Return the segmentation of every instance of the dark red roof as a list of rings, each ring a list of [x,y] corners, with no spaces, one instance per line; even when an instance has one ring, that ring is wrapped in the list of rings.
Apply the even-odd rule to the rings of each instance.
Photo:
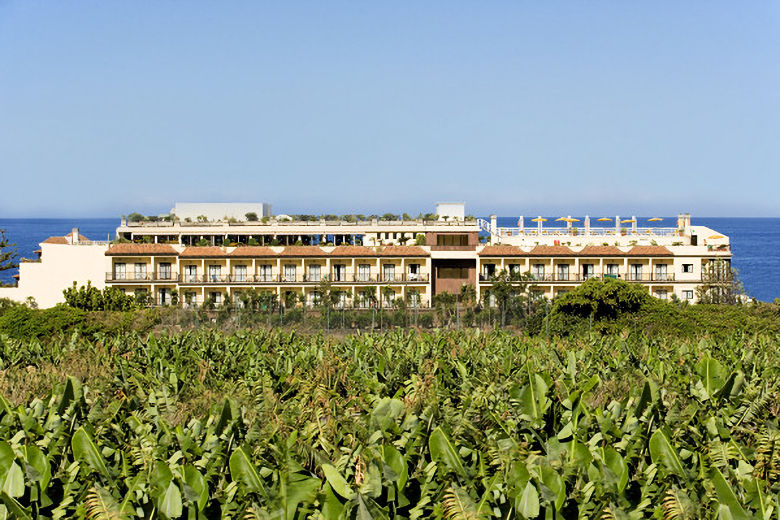
[[[479,253],[480,256],[526,256],[529,255],[518,246],[504,245],[487,245]]]
[[[429,256],[429,252],[418,246],[398,246],[390,245],[392,246],[387,246],[381,249],[379,253],[383,256],[409,256],[414,257]]]
[[[108,256],[117,255],[158,255],[175,256],[179,253],[171,246],[166,244],[146,244],[124,243],[111,245],[105,254]]]
[[[192,246],[184,249],[179,255],[181,257],[196,257],[194,258],[203,257],[222,257],[226,256],[226,252],[219,247],[215,246]]]
[[[673,256],[670,250],[663,246],[635,246],[625,254],[631,256]]]
[[[318,246],[288,246],[284,248],[280,256],[284,256],[301,257],[305,256],[316,257],[323,257],[327,254]]]
[[[51,244],[68,244],[68,240],[64,237],[58,236],[52,236],[43,241],[42,243]]]
[[[626,254],[614,246],[605,246],[589,245],[585,246],[580,252],[576,253],[581,256],[622,256]]]
[[[329,254],[330,256],[351,257],[355,257],[378,256],[375,250],[366,246],[341,245],[334,248]]]
[[[277,256],[277,253],[273,251],[270,247],[260,246],[245,246],[243,247],[238,247],[231,252],[228,256],[235,257],[264,257]]]
[[[529,256],[571,256],[575,254],[569,247],[565,246],[559,246],[537,245],[529,252]]]

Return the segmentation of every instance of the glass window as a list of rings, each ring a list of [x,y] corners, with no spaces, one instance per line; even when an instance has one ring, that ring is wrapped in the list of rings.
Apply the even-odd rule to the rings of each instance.
[[[135,266],[135,280],[146,280],[147,267],[146,263],[135,263],[134,268]]]
[[[317,282],[321,281],[321,266],[318,264],[313,264],[309,266],[309,281]]]
[[[657,290],[656,293],[656,297],[660,299],[664,300],[668,299],[668,292],[665,290]]]
[[[170,280],[172,277],[171,267],[171,263],[167,262],[163,262],[159,264],[158,273],[159,271],[159,279],[166,280]]]
[[[682,272],[687,273],[693,273],[693,264],[689,264],[683,264],[682,267]]]
[[[606,273],[605,271],[606,276],[611,277],[617,277],[619,273],[619,266],[618,264],[610,263],[611,264],[606,264]]]
[[[383,281],[395,281],[395,264],[383,264]]]
[[[124,280],[125,278],[125,264],[123,263],[115,263],[114,266],[114,279],[120,280]]]
[[[247,282],[247,266],[243,265],[235,265],[234,268],[234,278],[236,282]],[[239,293],[234,293],[237,294]]]
[[[532,269],[532,273],[535,280],[543,280],[545,276],[545,266],[544,264],[540,264],[536,263],[538,264],[533,264]]]
[[[365,282],[370,281],[370,264],[358,264],[358,281]]]
[[[587,280],[588,279],[594,276],[595,272],[594,268],[594,264],[590,263],[585,263],[587,264],[582,264],[582,269],[583,279]]]
[[[209,280],[212,282],[217,282],[221,280],[221,265],[209,265]]]
[[[296,281],[296,265],[284,265],[284,281],[291,282]]]
[[[629,279],[633,281],[642,281],[642,264],[631,264],[630,266]]]
[[[557,264],[557,280],[564,281],[569,281],[569,264]]]
[[[668,279],[667,270],[667,264],[656,264],[655,269],[655,276],[656,280],[661,281],[665,281]]]
[[[171,303],[170,300],[170,290],[165,288],[161,288],[160,290],[159,288],[159,304],[162,305],[168,305]]]
[[[258,267],[259,271],[259,275],[260,281],[264,282],[268,282],[272,281],[272,265],[260,265]]]
[[[197,265],[187,265],[184,267],[185,271],[185,282],[197,282]]]
[[[419,278],[420,272],[420,264],[409,264],[408,267],[408,279],[412,281],[418,280],[420,277]]]
[[[492,263],[487,263],[482,265],[483,271],[483,275],[486,279],[491,277],[495,275],[496,265]]]
[[[339,282],[346,281],[346,264],[333,264],[333,280]]]
[[[688,300],[693,299],[694,293],[694,291],[692,290],[682,290],[683,298]]]

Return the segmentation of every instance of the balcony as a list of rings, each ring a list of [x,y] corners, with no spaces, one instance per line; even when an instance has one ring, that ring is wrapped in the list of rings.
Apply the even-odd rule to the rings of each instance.
[[[313,276],[297,274],[280,274],[237,274],[226,275],[222,274],[196,275],[180,275],[179,282],[184,285],[191,284],[275,284],[310,284],[314,285],[322,283],[325,278],[324,276]],[[372,283],[425,283],[429,281],[430,277],[428,273],[384,275],[354,273],[349,272],[340,274],[332,273],[327,279],[330,283],[335,284],[347,283],[351,284]]]
[[[523,281],[525,283],[552,283],[556,282],[567,283],[575,283],[583,282],[591,278],[604,279],[620,279],[632,282],[675,282],[675,275],[672,273],[663,274],[657,273],[629,273],[607,274],[590,274],[570,273],[566,274],[560,273],[549,273],[551,274],[534,275],[531,280]],[[491,277],[481,274],[479,278],[480,282],[492,283]],[[695,282],[698,280],[687,280],[686,281]],[[520,279],[516,282],[520,283]]]
[[[105,280],[106,282],[115,283],[152,283],[150,282],[175,283],[180,279],[177,273],[164,271],[162,272],[154,272],[150,273],[144,272],[128,272],[124,273],[118,272],[107,272]]]

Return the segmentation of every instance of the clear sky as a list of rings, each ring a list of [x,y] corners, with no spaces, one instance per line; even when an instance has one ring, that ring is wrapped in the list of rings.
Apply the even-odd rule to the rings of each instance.
[[[632,2],[449,1],[399,2],[77,1],[0,0],[0,217],[45,216],[116,216],[136,210],[154,214],[169,210],[175,201],[269,201],[278,213],[431,212],[436,201],[464,201],[472,214],[674,214],[685,210],[701,216],[780,216],[780,2]]]

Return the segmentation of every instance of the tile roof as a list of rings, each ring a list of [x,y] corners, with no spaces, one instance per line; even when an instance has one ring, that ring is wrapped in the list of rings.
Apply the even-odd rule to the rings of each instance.
[[[537,245],[527,254],[530,256],[571,256],[576,254],[568,247],[566,246],[557,246],[541,245]]]
[[[172,246],[165,244],[146,244],[124,243],[111,245],[105,254],[108,256],[115,255],[165,255],[174,256],[178,254],[176,250]]]
[[[288,256],[299,257],[308,256],[319,257],[323,257],[328,254],[318,246],[286,246],[280,254],[282,256]]]
[[[379,254],[383,256],[411,256],[416,257],[425,256],[429,256],[429,252],[418,246],[387,246],[379,250]]]
[[[368,256],[378,256],[375,250],[366,246],[361,246],[343,245],[341,246],[336,246],[328,255],[333,256],[350,257],[355,256],[365,257]]]
[[[220,247],[214,246],[192,246],[184,249],[179,255],[181,257],[223,257],[227,254]]]
[[[52,236],[43,241],[42,243],[51,244],[68,244],[68,240],[64,237],[58,236]]]
[[[529,253],[527,253],[517,246],[505,245],[487,245],[479,253],[480,256],[525,256]]]
[[[632,256],[672,256],[672,252],[663,246],[633,246],[625,255]]]
[[[236,257],[264,257],[277,256],[277,253],[269,247],[263,246],[245,246],[236,248],[227,256]]]
[[[615,246],[609,246],[587,245],[582,250],[577,253],[580,256],[622,256],[626,254]]]

